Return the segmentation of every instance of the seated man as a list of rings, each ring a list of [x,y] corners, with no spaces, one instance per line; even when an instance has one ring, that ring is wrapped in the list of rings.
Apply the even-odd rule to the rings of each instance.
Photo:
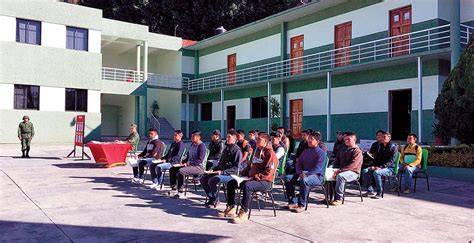
[[[179,164],[176,164],[171,167],[169,171],[170,177],[170,182],[171,190],[170,195],[175,194],[173,198],[184,198],[183,189],[184,182],[185,176],[198,176],[204,174],[204,170],[202,164],[204,161],[206,154],[206,148],[205,144],[201,140],[201,132],[198,130],[192,132],[191,140],[192,142],[187,153],[186,159]],[[174,193],[177,188],[178,193]]]
[[[285,148],[285,150],[288,150],[290,147],[290,141],[288,137],[286,137],[286,132],[284,127],[280,127],[278,128],[277,129],[277,133],[278,131],[281,135],[281,141]]]
[[[357,138],[355,133],[347,133],[344,137],[345,147],[342,147],[342,151],[339,151],[334,162],[334,168],[338,168],[338,170],[334,172],[338,175],[336,176],[335,193],[335,200],[330,204],[334,206],[338,206],[342,204],[342,200],[345,184],[346,182],[350,182],[358,179],[361,169],[362,164],[363,156],[361,149],[356,145]]]
[[[164,147],[163,143],[159,138],[157,130],[154,128],[150,128],[148,136],[149,136],[149,140],[146,145],[144,150],[138,155],[138,167],[132,167],[134,176],[131,182],[136,183],[143,184],[144,180],[143,176],[144,172],[144,169],[147,164],[149,165],[153,163],[153,161],[161,159],[161,156],[163,152]]]
[[[210,142],[208,147],[209,151],[208,161],[207,162],[206,169],[208,170],[213,167],[216,166],[223,152],[225,146],[224,141],[221,140],[221,134],[219,130],[214,130],[211,135],[211,142]]]
[[[249,143],[253,151],[257,150],[256,149],[257,139],[256,141],[257,133],[255,130],[250,130],[252,131],[249,131],[248,135],[249,139]]]
[[[140,141],[140,137],[137,131],[137,125],[135,124],[131,124],[130,129],[130,133],[128,137],[122,141],[130,143],[132,145],[132,149],[130,151],[134,153],[137,152],[139,143]]]
[[[325,152],[327,152],[327,150],[328,150],[326,145],[322,140],[322,135],[320,131],[314,131],[317,135],[319,141],[318,146],[319,147]]]
[[[394,164],[398,150],[396,145],[391,142],[391,136],[389,132],[383,130],[381,141],[378,146],[377,151],[374,157],[373,165],[367,168],[364,181],[369,184],[367,191],[366,196],[371,197],[375,199],[380,199],[383,191],[382,176],[390,177],[394,172]],[[373,187],[374,181],[375,181],[376,188],[377,192],[375,194]]]
[[[286,151],[285,147],[282,142],[282,137],[281,133],[277,132],[273,132],[270,134],[271,138],[271,144],[273,151],[274,151],[277,158],[280,162],[281,163],[283,159],[283,157]]]
[[[344,132],[340,131],[337,131],[336,134],[336,140],[334,144],[333,150],[331,155],[331,159],[334,160],[336,159],[338,152],[344,150],[345,145],[344,138]]]
[[[242,169],[246,167],[247,163],[247,161],[251,155],[253,150],[252,149],[249,143],[245,138],[245,132],[242,130],[237,130],[237,140],[238,138],[237,144],[240,148],[243,154],[240,164],[240,168]]]
[[[407,137],[407,144],[401,150],[400,162],[399,167],[399,172],[402,176],[402,182],[401,184],[404,188],[402,192],[406,194],[410,193],[411,184],[412,180],[412,174],[417,171],[421,168],[422,154],[422,148],[416,144],[417,138],[416,134],[410,133]],[[390,190],[395,192],[399,188],[394,188],[396,190]]]
[[[268,134],[261,132],[258,137],[257,144],[257,148],[251,161],[243,171],[241,171],[240,175],[248,178],[239,184],[235,179],[228,182],[227,187],[227,206],[223,213],[218,213],[220,217],[234,217],[236,212],[235,207],[235,190],[240,186],[242,195],[241,208],[236,218],[234,218],[233,223],[242,223],[248,219],[247,212],[250,206],[252,192],[267,190],[271,187],[275,171],[278,165],[278,161],[274,152],[268,145],[270,138]]]
[[[290,155],[295,149],[295,139],[294,139],[292,130],[287,130],[286,133],[286,137],[288,138],[289,142],[288,155]]]
[[[285,176],[285,184],[288,201],[288,206],[285,208],[292,210],[293,212],[300,213],[304,211],[306,204],[307,196],[309,192],[310,186],[321,185],[324,179],[324,168],[326,156],[325,152],[318,146],[319,141],[317,133],[313,132],[308,135],[307,141],[308,147],[304,150],[296,161],[296,170],[295,174]],[[295,195],[295,185],[299,185],[300,194],[297,199]]]
[[[217,198],[217,193],[218,189],[217,187],[219,183],[226,183],[233,178],[229,176],[237,173],[239,164],[241,160],[242,154],[241,150],[236,144],[237,139],[237,135],[235,131],[228,131],[226,138],[226,146],[219,160],[217,165],[213,167],[211,171],[200,179],[201,184],[208,197],[208,202],[204,205],[207,207],[214,205]]]
[[[376,141],[373,143],[372,144],[369,150],[364,154],[365,156],[363,162],[362,168],[363,168],[362,172],[363,174],[367,173],[368,169],[368,167],[372,166],[373,162],[374,156],[377,152],[379,146],[382,141],[384,130],[378,130],[376,133]]]
[[[155,188],[159,191],[159,186],[163,179],[163,172],[170,169],[173,165],[181,163],[181,157],[185,149],[185,145],[182,139],[183,134],[181,130],[175,130],[174,135],[174,142],[170,146],[170,148],[165,156],[162,157],[160,161],[156,161],[159,163],[152,163],[149,168],[153,184],[149,186],[151,189]]]

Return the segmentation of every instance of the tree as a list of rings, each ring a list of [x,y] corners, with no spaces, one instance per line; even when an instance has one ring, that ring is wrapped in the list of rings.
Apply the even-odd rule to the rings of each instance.
[[[300,4],[300,0],[146,0],[82,0],[80,4],[85,6],[102,9],[104,17],[122,21],[130,22],[149,26],[151,32],[159,33],[169,35],[175,35],[192,40],[201,40],[215,35],[215,29],[221,25],[228,30],[235,28],[296,6]]]
[[[435,116],[438,121],[439,132],[458,139],[463,143],[470,144],[474,144],[474,38],[471,38],[458,63],[449,75],[448,79],[444,82],[442,90],[435,103]]]

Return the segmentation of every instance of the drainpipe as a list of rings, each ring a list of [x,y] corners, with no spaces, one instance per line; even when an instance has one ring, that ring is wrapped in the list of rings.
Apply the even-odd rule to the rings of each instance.
[[[461,51],[460,40],[460,0],[450,0],[452,1],[451,5],[450,22],[450,35],[451,57],[451,70],[453,70],[460,58]],[[451,139],[450,143],[453,145],[457,144],[461,144],[459,140],[455,138],[451,138]]]
[[[418,80],[418,101],[419,105],[418,112],[418,141],[421,145],[422,144],[423,138],[423,132],[422,134],[423,128],[423,94],[422,75],[422,62],[421,57],[418,57],[417,60]]]
[[[327,137],[326,140],[329,141],[331,140],[331,86],[332,76],[331,72],[327,72],[327,135],[326,133]]]

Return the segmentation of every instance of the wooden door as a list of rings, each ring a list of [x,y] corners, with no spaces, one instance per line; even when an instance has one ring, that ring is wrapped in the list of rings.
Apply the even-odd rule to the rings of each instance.
[[[227,131],[231,129],[235,129],[236,111],[236,107],[235,105],[233,106],[227,106]]]
[[[291,75],[298,74],[302,74],[304,70],[304,57],[303,59],[304,52],[304,35],[299,35],[301,36],[292,37],[290,43],[291,47],[290,48],[291,68]]]
[[[401,8],[395,9],[390,11],[390,36],[395,38],[391,38],[391,52],[392,56],[397,56],[402,55],[409,54],[410,46],[410,37],[407,33],[411,33],[411,25],[412,15],[411,6],[406,6]],[[401,36],[397,38],[396,36]]]
[[[349,65],[350,63],[350,50],[349,46],[351,45],[352,22],[347,22],[342,24],[338,25],[335,26],[335,38],[334,45],[335,51],[334,55],[335,61],[335,67]]]
[[[299,99],[295,100],[290,100],[290,127],[292,131],[295,138],[299,138],[302,129],[303,115],[303,101],[302,99]]]
[[[228,55],[227,61],[228,77],[228,85],[235,85],[236,81],[236,73],[235,75],[236,67],[236,54],[234,53],[235,54]]]

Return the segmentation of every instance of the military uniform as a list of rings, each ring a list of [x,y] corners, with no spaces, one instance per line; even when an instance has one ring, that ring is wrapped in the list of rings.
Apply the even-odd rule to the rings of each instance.
[[[33,123],[29,121],[29,117],[24,115],[23,119],[28,119],[28,122],[24,122],[24,121],[19,124],[18,131],[18,137],[21,141],[22,151],[22,157],[26,157],[29,158],[29,153],[30,149],[31,141],[35,134],[34,129]]]
[[[124,140],[126,141],[132,145],[132,149],[131,151],[135,153],[137,151],[139,142],[140,142],[140,137],[138,133],[138,132],[134,133],[130,133],[128,137]]]

